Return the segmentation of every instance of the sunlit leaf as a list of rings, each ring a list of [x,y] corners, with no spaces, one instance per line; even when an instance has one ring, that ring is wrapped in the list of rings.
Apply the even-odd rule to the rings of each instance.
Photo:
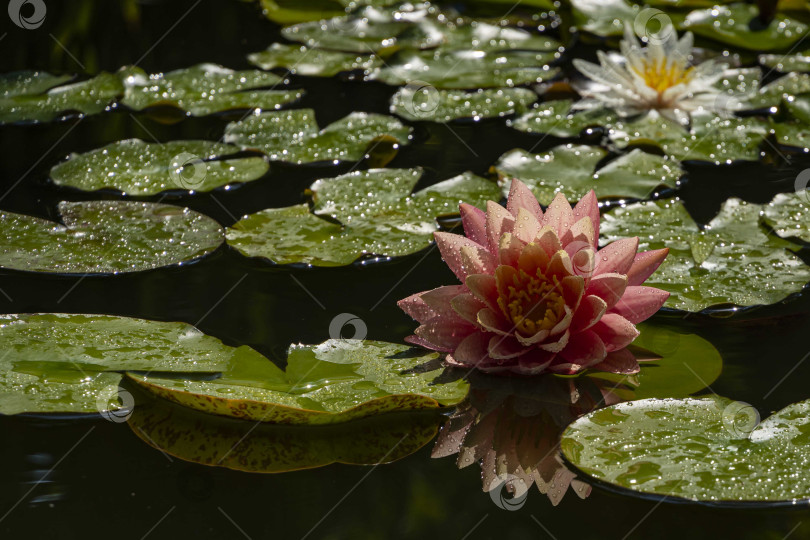
[[[573,102],[569,100],[555,100],[541,103],[525,114],[514,120],[508,124],[518,130],[533,133],[549,134],[559,137],[576,137],[585,129],[589,127],[610,126],[617,120],[617,115],[606,109],[600,109],[589,111],[571,111]]]
[[[793,193],[778,194],[771,202],[764,207],[763,216],[764,221],[779,237],[787,239],[798,239],[805,242],[810,243],[810,188],[806,184],[803,190]]]
[[[810,71],[810,56],[804,53],[790,55],[770,54],[764,54],[759,56],[759,63],[766,67],[771,68],[780,72],[790,72],[797,71],[806,72]]]
[[[373,68],[381,64],[381,60],[376,56],[310,48],[304,45],[295,45],[274,43],[266,50],[248,55],[249,62],[263,69],[285,68],[292,74],[329,77],[345,71],[360,70],[368,72]]]
[[[510,115],[523,112],[538,96],[531,90],[520,88],[491,89],[468,92],[457,90],[439,90],[428,85],[411,84],[400,89],[391,99],[391,112],[411,121],[430,121],[445,122],[465,118],[477,119]]]
[[[140,271],[192,261],[214,251],[224,240],[224,231],[218,223],[208,217],[188,209],[164,204],[117,201],[60,202],[59,209],[64,225],[31,216],[0,211],[0,229],[7,240],[0,250],[0,268],[41,272],[70,273],[119,273]]]

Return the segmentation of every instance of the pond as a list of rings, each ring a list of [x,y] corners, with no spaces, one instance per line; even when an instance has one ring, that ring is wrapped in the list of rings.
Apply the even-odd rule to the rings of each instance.
[[[807,440],[810,308],[810,159],[807,144],[810,101],[809,17],[803,3],[667,2],[500,0],[401,4],[389,1],[30,1],[12,2],[1,35],[0,222],[5,237],[0,259],[0,423],[0,533],[8,537],[258,538],[810,538]],[[465,363],[460,344],[443,351],[434,342],[473,329],[468,319],[417,331],[416,349],[405,341],[443,299],[398,301],[473,274],[497,274],[488,249],[507,259],[521,232],[490,239],[482,217],[480,245],[441,234],[476,234],[477,209],[458,210],[459,201],[488,210],[489,220],[524,220],[536,235],[519,257],[556,264],[533,247],[585,238],[585,249],[558,247],[581,278],[583,256],[592,300],[639,323],[629,338],[604,321],[566,323],[622,344],[578,364],[565,342],[519,363],[495,345],[498,362]],[[659,45],[672,56],[666,32],[694,33],[694,47],[682,41],[687,64],[668,57],[629,74],[623,61]],[[572,284],[553,300],[500,308],[529,310],[514,325],[556,328]],[[670,250],[650,277],[618,248],[637,235],[639,251]],[[644,280],[668,295],[640,304],[618,298]],[[454,288],[453,309],[485,311],[484,300]],[[684,94],[658,92],[648,113],[643,91],[621,84],[689,88]],[[594,188],[602,211],[587,209]]]

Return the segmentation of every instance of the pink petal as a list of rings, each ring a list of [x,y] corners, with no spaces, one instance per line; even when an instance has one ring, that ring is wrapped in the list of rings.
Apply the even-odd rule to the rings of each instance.
[[[413,335],[405,338],[404,341],[411,344],[440,352],[451,353],[454,349],[451,347],[439,347],[418,336]]]
[[[603,371],[622,374],[634,374],[640,372],[640,367],[634,355],[625,348],[620,350],[608,353],[605,359],[601,362],[590,367],[595,370]]]
[[[574,223],[561,240],[562,244],[566,246],[572,242],[582,242],[592,249],[596,244],[596,239],[594,229],[591,221],[589,217],[585,216]]]
[[[484,308],[479,311],[476,316],[476,322],[486,330],[503,336],[510,335],[511,328],[504,318],[495,311],[489,308]]]
[[[530,275],[537,275],[538,269],[541,274],[545,274],[548,264],[550,261],[550,257],[543,248],[536,244],[527,244],[521,253],[518,260],[518,267]]]
[[[613,273],[626,274],[633,263],[636,253],[638,245],[638,237],[620,239],[609,244],[604,248],[598,251],[596,255],[596,266],[594,271],[594,275],[598,275],[604,273]]]
[[[561,279],[562,293],[567,307],[574,311],[576,310],[583,296],[585,287],[585,282],[583,278],[579,276],[568,276]]]
[[[464,283],[466,277],[470,274],[479,273],[470,268],[465,268],[465,261],[462,255],[462,247],[471,247],[481,260],[488,260],[488,264],[492,265],[491,255],[478,244],[466,237],[450,233],[442,232],[435,232],[434,237],[443,259],[456,276]]]
[[[529,188],[522,182],[516,179],[512,179],[507,202],[507,209],[513,216],[518,217],[519,209],[525,209],[538,220],[542,219],[543,213],[536,198]]]
[[[511,233],[504,233],[500,238],[498,254],[500,264],[513,266],[517,266],[519,258],[526,244],[526,243]]]
[[[463,285],[451,285],[449,286],[443,286],[421,293],[419,293],[424,303],[433,311],[435,315],[455,317],[455,312],[451,306],[452,299],[459,295],[467,292],[467,288]]]
[[[444,350],[450,349],[451,350],[458,346],[466,337],[478,330],[458,317],[455,321],[440,317],[439,316],[424,323],[415,330],[415,335],[420,338],[431,344],[433,348]]]
[[[593,246],[596,247],[598,242],[600,225],[600,215],[597,198],[594,191],[592,189],[588,194],[579,201],[574,208],[573,212],[575,219],[579,220],[585,217],[589,217],[594,231],[594,242]]]
[[[558,193],[553,200],[544,214],[542,224],[547,225],[553,228],[557,234],[558,238],[562,238],[568,230],[574,223],[575,218],[570,204],[562,193]]]
[[[525,243],[533,242],[541,229],[542,228],[539,220],[526,209],[521,208],[516,219],[513,231],[515,235]]]
[[[570,332],[566,331],[555,341],[547,342],[540,345],[539,344],[539,348],[546,351],[554,353],[558,353],[566,347],[570,340]]]
[[[612,308],[611,312],[618,314],[635,324],[644,321],[656,313],[663,305],[670,295],[670,293],[653,287],[639,286],[628,286],[620,301]]]
[[[489,251],[496,253],[501,235],[505,232],[512,232],[514,224],[514,217],[502,206],[492,201],[487,201],[486,224]]]
[[[573,275],[574,273],[572,264],[568,255],[565,251],[559,250],[552,256],[546,271],[546,275],[556,275],[561,281],[564,277]]]
[[[562,249],[562,245],[556,232],[550,227],[543,227],[536,237],[534,242],[538,245],[543,248],[547,255],[550,257]]]
[[[523,346],[514,338],[510,336],[495,336],[490,339],[488,346],[488,353],[491,358],[502,360],[515,358],[525,353],[528,350]]]
[[[596,265],[596,252],[591,244],[583,240],[575,240],[565,245],[565,251],[569,254],[575,274],[589,279],[593,276]]]
[[[476,332],[467,337],[459,344],[451,355],[448,355],[448,360],[453,361],[459,364],[470,366],[474,366],[486,360],[488,356],[487,348],[489,339],[486,333]]]
[[[467,275],[476,274],[491,274],[497,264],[496,260],[490,252],[477,244],[470,246],[462,246],[460,250],[462,264],[462,268]]]
[[[621,349],[629,345],[640,334],[633,324],[622,316],[615,313],[606,313],[589,331],[595,332],[604,343],[608,352]]]
[[[452,308],[460,317],[473,324],[477,324],[477,312],[485,308],[485,304],[478,299],[471,293],[465,293],[455,296],[450,303]]]
[[[577,310],[574,315],[571,325],[571,331],[575,333],[591,328],[605,313],[607,309],[607,305],[604,300],[596,296],[585,296],[582,300]]]
[[[519,373],[526,375],[534,375],[545,371],[554,358],[556,354],[534,349],[519,357],[518,362]]]
[[[485,274],[469,275],[465,282],[470,291],[479,299],[488,305],[490,309],[496,310],[500,309],[497,304],[498,292],[495,276]]]
[[[640,285],[649,278],[660,265],[668,254],[669,250],[668,248],[643,252],[636,254],[633,263],[627,272],[628,282],[629,285]]]
[[[459,209],[465,234],[468,238],[484,247],[487,247],[486,224],[486,215],[484,211],[474,206],[465,203],[461,203]]]
[[[415,320],[421,323],[435,316],[436,312],[427,305],[422,298],[423,293],[416,293],[397,302],[398,307]]]
[[[607,354],[606,346],[600,337],[593,330],[584,330],[586,331],[574,335],[565,348],[557,355],[572,366],[578,366],[583,367],[596,364],[604,359]]]
[[[585,289],[585,294],[597,296],[604,300],[608,309],[612,308],[622,297],[627,287],[627,279],[625,275],[616,273],[603,273],[592,278]]]

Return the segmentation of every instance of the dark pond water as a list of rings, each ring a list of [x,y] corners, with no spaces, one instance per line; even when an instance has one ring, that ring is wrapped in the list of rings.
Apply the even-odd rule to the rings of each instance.
[[[125,425],[93,419],[39,419],[0,416],[0,537],[5,538],[445,538],[810,538],[810,513],[806,509],[734,511],[652,501],[595,490],[583,501],[570,492],[556,508],[532,488],[522,509],[503,511],[482,488],[478,466],[457,470],[454,457],[431,459],[432,442],[413,455],[391,464],[369,467],[336,464],[314,470],[268,475],[250,474],[192,464],[165,455],[141,442]],[[368,325],[368,338],[399,342],[414,326],[394,305],[398,298],[453,281],[435,250],[386,263],[337,269],[293,270],[249,261],[226,248],[194,265],[127,276],[81,278],[38,276],[12,272],[0,273],[0,310],[7,313],[38,312],[106,313],[153,319],[186,321],[232,345],[247,344],[280,363],[290,342],[317,343],[329,338],[329,321],[338,313],[354,313]],[[208,62],[249,69],[245,54],[263,49],[279,37],[277,26],[263,18],[255,4],[232,1],[178,1],[139,3],[138,18],[126,20],[131,2],[96,1],[50,2],[44,26],[27,32],[5,23],[0,35],[0,71],[37,68],[60,72],[112,70],[132,62],[152,73]],[[54,218],[57,201],[98,198],[47,184],[48,168],[66,155],[130,137],[162,141],[187,138],[219,139],[229,117],[192,118],[167,126],[146,115],[121,111],[37,126],[0,126],[0,209]],[[721,321],[700,317],[665,321],[707,337],[724,355],[723,373],[710,390],[755,405],[763,415],[809,397],[810,362],[803,362],[810,349],[807,297],[772,317],[773,309]],[[469,170],[482,175],[504,151],[517,147],[541,151],[560,141],[518,133],[499,120],[468,124],[417,124],[416,139],[389,165],[426,167],[425,185]],[[777,192],[792,191],[796,173],[808,165],[781,161],[773,168],[755,165],[717,168],[687,165],[689,182],[681,194],[696,219],[706,223],[729,195],[766,203]],[[273,165],[267,177],[232,191],[163,200],[196,208],[228,226],[245,213],[303,202],[303,190],[316,178],[338,175],[351,167]],[[308,91],[300,106],[314,108],[322,126],[354,110],[386,113],[392,88],[376,83],[291,77],[290,84]],[[580,45],[571,54],[591,56],[592,50]],[[72,52],[66,54],[54,37]]]

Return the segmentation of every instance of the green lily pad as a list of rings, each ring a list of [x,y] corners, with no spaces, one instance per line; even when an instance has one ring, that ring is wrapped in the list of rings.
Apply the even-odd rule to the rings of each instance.
[[[372,113],[354,112],[320,130],[311,109],[297,110],[268,112],[252,115],[242,120],[228,124],[225,130],[225,141],[245,148],[259,150],[268,155],[271,160],[304,163],[326,161],[357,161],[362,159],[370,147],[376,146],[376,140],[382,137],[393,138],[399,145],[406,144],[410,137],[411,129],[392,117]]]
[[[810,96],[804,95],[803,96],[793,97],[785,101],[785,107],[788,113],[797,120],[801,122],[805,126],[810,125]]]
[[[810,148],[810,127],[804,121],[796,121],[792,122],[773,123],[772,127],[775,139],[779,145],[804,149]]]
[[[693,115],[691,131],[674,122],[662,118],[656,114],[650,113],[637,118],[624,121],[617,121],[611,128],[610,137],[619,148],[624,148],[630,145],[654,145],[659,147],[668,155],[680,161],[692,160],[713,162],[719,164],[741,160],[756,161],[760,155],[760,145],[771,129],[768,121],[754,117],[744,118],[731,117],[727,118],[709,115]]]
[[[701,399],[650,399],[618,404],[583,416],[565,430],[561,445],[565,458],[578,469],[601,482],[624,489],[655,496],[728,505],[743,504],[783,503],[789,505],[810,498],[810,478],[805,472],[810,453],[808,444],[810,400],[788,406],[757,425],[758,415],[750,405],[714,396]]]
[[[590,127],[609,126],[617,120],[617,116],[606,108],[586,111],[571,111],[573,102],[569,100],[554,100],[541,103],[525,114],[509,122],[510,126],[518,130],[533,133],[549,134],[561,138],[579,136],[583,130]]]
[[[48,122],[61,116],[75,112],[85,115],[97,113],[106,109],[115,98],[123,94],[124,89],[121,79],[129,74],[129,69],[115,74],[103,72],[88,80],[62,85],[69,77],[55,76],[45,72],[17,72],[0,77],[0,123],[7,123],[27,121],[38,122]]]
[[[309,48],[304,45],[297,45],[274,43],[266,50],[248,55],[248,59],[252,64],[264,69],[285,68],[292,74],[329,77],[345,71],[362,70],[367,73],[382,62],[377,56]]]
[[[289,348],[286,373],[267,360],[237,358],[220,379],[209,381],[189,381],[129,374],[131,378],[143,387],[159,396],[191,408],[216,414],[260,422],[315,425],[343,422],[391,411],[423,409],[457,404],[466,396],[468,384],[462,380],[449,383],[434,383],[439,371],[421,372],[407,371],[438,357],[437,353],[425,352],[424,356],[416,357],[405,353],[411,349],[407,346],[373,341],[349,340],[330,340],[318,345],[294,345]]]
[[[810,92],[810,74],[792,72],[762,87],[757,94],[751,97],[748,101],[749,108],[764,108],[778,106],[782,101],[791,102],[796,96]]]
[[[213,64],[200,64],[195,66],[164,73],[148,75],[139,70],[123,79],[125,91],[122,103],[135,110],[141,110],[148,107],[168,105],[187,111],[190,115],[201,116],[233,109],[248,109],[257,108],[267,110],[279,109],[283,105],[299,99],[304,93],[298,90],[285,90],[259,89],[265,87],[276,87],[283,79],[275,74],[257,70],[235,71]]]
[[[617,36],[623,34],[625,23],[633,21],[640,10],[639,6],[632,5],[625,0],[570,0],[574,26],[587,32],[600,36]]]
[[[477,119],[510,115],[522,112],[537,99],[537,94],[530,90],[521,88],[482,89],[472,92],[456,90],[439,90],[429,85],[416,85],[412,83],[398,90],[391,99],[390,111],[408,120],[445,122],[465,118]]]
[[[248,348],[244,351],[223,345],[218,339],[203,334],[188,324],[176,322],[162,322],[102,315],[52,314],[24,314],[20,315],[0,315],[0,335],[4,350],[0,358],[0,414],[39,413],[95,413],[118,409],[113,400],[119,396],[118,386],[123,370],[193,373],[212,373],[227,369],[235,352],[258,354]]]
[[[122,273],[146,270],[189,262],[215,251],[224,240],[224,232],[219,224],[206,216],[185,208],[163,204],[120,201],[87,201],[83,202],[60,202],[59,209],[64,225],[31,216],[0,211],[0,226],[7,241],[0,251],[0,268],[39,272],[53,272],[65,274],[86,273]]]
[[[172,141],[164,143],[146,143],[136,138],[117,142],[82,154],[71,154],[67,160],[51,168],[50,176],[56,185],[68,186],[87,191],[106,189],[115,189],[129,195],[141,196],[152,195],[169,190],[189,190],[204,192],[226,185],[251,181],[261,177],[269,170],[269,165],[263,157],[230,157],[240,152],[238,147],[206,141]]]
[[[137,400],[127,424],[138,437],[161,452],[189,462],[255,473],[275,473],[322,467],[334,463],[372,465],[397,461],[415,452],[433,439],[438,431],[437,416],[419,412],[398,414],[394,422],[389,416],[371,417],[337,425],[324,425],[309,427],[248,422],[204,413],[155,398]]]
[[[767,27],[752,29],[749,25],[758,15],[758,9],[755,5],[739,3],[715,6],[690,12],[679,25],[681,29],[688,30],[697,35],[718,41],[722,43],[745,49],[757,51],[770,51],[787,50],[807,34],[808,26],[798,20],[783,14],[777,14],[772,22]]]
[[[783,73],[792,72],[810,72],[810,56],[806,52],[792,55],[764,54],[759,56],[759,63],[764,66]]]
[[[299,0],[260,0],[264,16],[277,23],[286,24],[319,20],[324,18],[337,16],[345,14],[345,6],[337,0],[310,0],[306,2],[302,2]]]
[[[503,155],[494,167],[501,178],[504,196],[508,195],[512,177],[524,182],[542,203],[549,204],[557,192],[561,192],[570,200],[578,200],[594,188],[600,198],[647,198],[660,187],[675,189],[683,172],[676,160],[646,153],[636,149],[611,161],[597,170],[597,164],[609,153],[598,147],[571,144],[557,147],[540,154],[533,154],[520,149],[513,150]]]
[[[540,52],[517,50],[494,52],[467,50],[456,51],[408,51],[400,53],[383,67],[371,73],[370,78],[394,85],[421,83],[442,89],[455,89],[509,87],[535,83],[550,79],[559,74],[559,69],[546,65],[559,55],[554,52]]]
[[[768,235],[759,223],[762,206],[732,199],[726,201],[718,215],[709,224],[705,231],[700,230],[679,200],[673,199],[633,204],[612,210],[604,215],[601,226],[602,239],[607,242],[623,237],[639,236],[639,250],[670,248],[669,255],[658,269],[644,284],[670,291],[671,295],[664,306],[680,310],[697,311],[723,304],[746,306],[776,303],[793,293],[801,290],[810,279],[810,268],[788,249],[792,244],[772,235]]]
[[[779,237],[790,240],[795,238],[810,244],[810,189],[806,185],[802,191],[791,193],[779,194],[768,204],[764,207],[763,220]]]
[[[312,185],[315,203],[312,213],[306,204],[284,208],[265,210],[245,217],[227,231],[228,244],[247,256],[267,258],[278,264],[302,263],[318,266],[337,266],[350,264],[364,255],[395,257],[414,253],[429,246],[438,227],[435,218],[442,215],[455,214],[461,201],[481,207],[485,206],[487,200],[500,199],[500,191],[496,184],[468,173],[439,183],[412,194],[412,190],[421,175],[421,169],[372,169],[321,180]]]

